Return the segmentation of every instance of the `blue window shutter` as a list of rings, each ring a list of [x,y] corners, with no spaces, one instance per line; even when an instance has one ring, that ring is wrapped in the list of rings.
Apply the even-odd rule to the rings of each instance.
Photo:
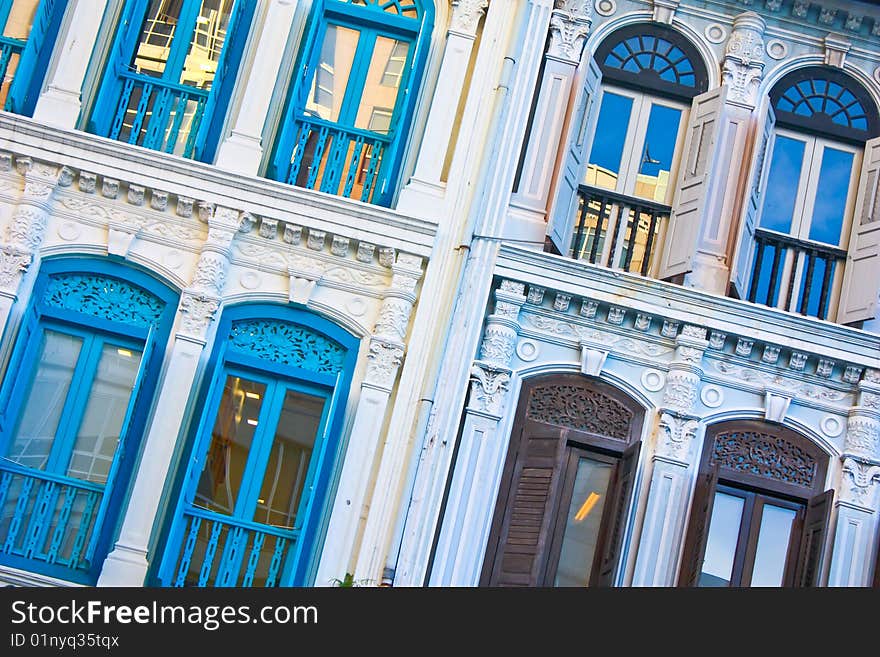
[[[128,69],[135,43],[147,9],[147,0],[127,0],[122,8],[113,42],[102,78],[99,92],[86,131],[103,136],[108,136],[115,114],[122,83],[119,73]]]
[[[41,88],[43,79],[63,15],[67,5],[67,0],[42,0],[37,8],[27,42],[22,52],[6,102],[6,109],[19,114],[31,115]]]
[[[25,313],[16,340],[14,349],[6,370],[6,374],[0,395],[0,455],[6,454],[11,434],[17,419],[21,398],[24,394],[28,382],[24,381],[24,377],[16,376],[21,370],[24,363],[34,362],[39,345],[40,328],[39,330],[40,315],[37,305],[32,303]]]

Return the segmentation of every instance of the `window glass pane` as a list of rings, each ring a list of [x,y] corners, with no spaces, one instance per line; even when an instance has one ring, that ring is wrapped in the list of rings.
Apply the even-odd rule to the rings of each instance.
[[[26,40],[29,36],[36,10],[39,4],[40,0],[13,0],[2,35],[8,37],[22,40]]]
[[[782,585],[792,526],[796,514],[795,510],[764,504],[762,511],[762,516],[751,582],[751,586],[760,586],[777,587]]]
[[[330,121],[337,121],[345,95],[360,34],[358,31],[340,26],[328,25],[321,48],[321,53],[306,103],[305,112]]]
[[[32,382],[26,397],[18,426],[9,450],[8,458],[29,467],[40,469],[45,468],[58,427],[75,368],[83,343],[81,338],[46,329],[43,335],[41,348]]]
[[[633,102],[631,98],[608,92],[603,94],[594,140],[591,151],[585,180],[586,184],[609,189],[615,189],[620,171],[621,161],[631,114]]]
[[[230,15],[234,0],[203,0],[196,22],[182,73],[179,82],[196,86],[205,89],[209,89],[217,71],[217,64],[226,38]]]
[[[635,195],[665,203],[670,183],[670,175],[681,116],[681,110],[657,104],[652,104],[636,182]]]
[[[607,496],[609,481],[614,465],[586,458],[579,458],[570,506],[566,518],[566,526],[554,586],[563,587],[584,587],[588,585],[601,523],[603,509]]]
[[[310,459],[318,431],[325,402],[325,398],[288,390],[275,432],[268,463],[265,470],[253,521],[281,527],[293,527],[308,471]]]
[[[105,343],[102,350],[66,475],[102,484],[106,482],[120,436],[140,364],[142,353],[138,350]]]
[[[400,61],[405,61],[409,47],[408,43],[381,36],[377,36],[356,119],[355,127],[363,129],[369,129],[369,124],[376,109],[395,108],[399,91],[399,76],[396,84],[385,84],[389,81],[385,74],[392,59],[396,57]],[[384,130],[376,130],[387,134],[388,127]]]
[[[139,73],[156,77],[161,77],[164,72],[182,8],[183,0],[151,0],[145,16],[132,64],[133,69]]]
[[[698,586],[705,587],[730,586],[733,567],[745,499],[719,492],[715,496],[703,565]]]
[[[840,241],[854,157],[853,153],[826,147],[823,152],[820,175],[809,234],[809,239],[834,245],[838,245]]]
[[[266,388],[264,384],[252,381],[230,374],[226,380],[212,434],[211,444],[206,455],[194,502],[195,505],[228,514],[233,513],[245,467],[255,432],[258,425]]]
[[[799,190],[799,182],[804,158],[805,142],[777,134],[774,144],[771,163],[766,186],[764,204],[760,224],[764,228],[788,234],[791,229],[792,221]]]

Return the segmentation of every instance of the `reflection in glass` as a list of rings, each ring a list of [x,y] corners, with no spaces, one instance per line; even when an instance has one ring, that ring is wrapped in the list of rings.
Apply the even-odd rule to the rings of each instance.
[[[607,497],[609,480],[614,467],[610,464],[583,457],[578,460],[577,470],[571,498],[570,507],[566,516],[566,524],[555,581],[556,587],[588,587],[599,533],[604,505]]]
[[[777,587],[782,586],[792,526],[796,514],[794,510],[766,504],[763,507],[760,529],[751,581],[751,586]]]
[[[38,362],[8,454],[8,458],[29,467],[42,470],[46,467],[83,342],[81,338],[47,329],[43,335]]]
[[[730,585],[745,499],[719,492],[715,495],[703,564],[698,586],[703,587],[717,587]]]
[[[615,189],[620,172],[621,162],[633,104],[633,99],[606,91],[603,95],[585,180],[586,184],[609,189]]]
[[[288,390],[274,436],[268,463],[264,473],[253,521],[288,528],[293,527],[308,472],[311,454],[315,443],[324,405],[324,398]]]
[[[355,127],[363,129],[369,129],[369,124],[376,108],[392,108],[396,106],[399,89],[398,84],[388,84],[387,71],[389,61],[396,57],[398,61],[405,61],[409,47],[408,43],[381,36],[377,36],[369,68],[367,74],[355,121]],[[388,133],[387,128],[381,132]]]
[[[266,385],[229,374],[226,380],[212,434],[212,440],[205,459],[194,502],[198,506],[230,515],[234,511],[244,470],[258,423],[266,389]]]
[[[764,228],[784,233],[790,232],[798,193],[799,183],[804,158],[805,143],[799,140],[777,134],[774,145],[760,224]]]
[[[67,475],[101,484],[105,483],[121,436],[121,432],[137,375],[142,355],[139,350],[104,343],[99,361],[67,471]]]
[[[660,202],[666,202],[670,180],[670,175],[681,116],[681,110],[654,103],[651,107],[646,134],[637,176],[635,195],[642,198],[647,198]]]
[[[230,15],[234,0],[203,0],[181,74],[179,82],[205,89],[209,89],[214,78],[227,33]]]
[[[837,246],[840,242],[854,157],[852,153],[825,146],[823,153],[818,186],[809,233],[809,239]]]
[[[349,80],[360,35],[359,31],[339,26],[329,25],[324,35],[319,63],[315,71],[305,108],[306,115],[312,114],[329,121],[338,121]]]

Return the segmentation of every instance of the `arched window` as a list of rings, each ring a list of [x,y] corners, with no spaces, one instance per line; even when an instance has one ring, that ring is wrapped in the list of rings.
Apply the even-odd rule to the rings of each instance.
[[[47,261],[42,265],[0,393],[0,563],[76,582],[94,584],[104,560],[136,456],[176,308],[175,295],[143,273],[103,261],[86,259]]]
[[[480,583],[492,586],[556,586],[561,587],[612,586],[616,584],[627,518],[629,513],[640,447],[643,410],[633,400],[607,384],[578,375],[547,375],[524,382],[522,389]]]
[[[817,583],[833,494],[830,490],[822,493],[829,459],[819,447],[790,429],[758,421],[734,421],[712,425],[707,428],[697,486],[695,490],[679,581],[681,586],[765,586],[813,586]]]
[[[390,203],[423,67],[433,20],[432,3],[422,0],[316,0],[309,33],[298,70],[303,72],[291,82],[291,89],[267,176],[290,184],[381,205]]]
[[[593,59],[601,76],[601,100],[594,112],[592,135],[581,135],[587,125],[575,132],[575,141],[584,143],[585,172],[579,182],[571,254],[577,259],[651,276],[655,269],[651,256],[668,219],[675,185],[677,168],[692,100],[708,88],[708,74],[696,48],[679,33],[668,27],[650,24],[638,24],[616,30],[600,44]],[[587,80],[587,86],[598,87],[598,76],[593,83]]]
[[[256,5],[255,0],[126,0],[88,126],[90,132],[113,139],[197,160],[210,161],[216,146],[250,22]]]
[[[67,0],[0,0],[0,77],[0,106],[5,110],[29,116],[33,113],[61,21],[67,5]]]
[[[779,80],[770,92],[772,112],[768,118],[766,156],[769,166],[763,180],[755,180],[762,196],[754,238],[755,244],[748,300],[823,319],[835,317],[853,225],[853,218],[866,142],[880,135],[880,122],[875,105],[864,88],[840,70],[829,67],[810,67],[791,72]]]
[[[218,340],[211,357],[209,385],[200,398],[201,416],[182,480],[180,498],[172,517],[158,579],[164,586],[285,586],[309,584],[322,525],[320,521],[337,460],[342,417],[357,353],[357,340],[339,327],[302,310],[264,305],[247,305],[226,310],[218,327]]]

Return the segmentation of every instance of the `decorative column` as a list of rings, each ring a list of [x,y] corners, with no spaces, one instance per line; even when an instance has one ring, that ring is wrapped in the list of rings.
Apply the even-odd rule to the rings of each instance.
[[[416,286],[422,274],[422,258],[401,252],[392,266],[393,274],[390,289],[386,292],[369,345],[366,374],[363,381],[347,448],[322,555],[315,581],[316,586],[328,585],[335,579],[342,579],[346,573],[353,572],[356,579],[364,579],[362,562],[371,555],[358,554],[357,566],[351,570],[357,536],[375,460],[381,451],[380,440],[391,393],[396,381],[399,368],[403,360],[410,317],[416,298]],[[383,483],[386,476],[380,471],[374,487],[375,494],[382,496],[395,494]],[[366,531],[360,545],[371,544]]]
[[[0,326],[4,331],[10,318],[11,309],[18,296],[24,276],[33,263],[39,261],[39,250],[42,243],[49,217],[51,200],[57,185],[66,186],[72,182],[72,172],[65,168],[60,171],[55,166],[34,162],[29,158],[18,157],[14,165],[24,179],[24,187],[7,229],[6,239],[0,246]]]
[[[518,221],[532,223],[535,227],[534,236],[539,239],[546,231],[546,219],[552,182],[560,153],[566,150],[563,138],[566,117],[573,84],[580,61],[584,45],[592,24],[592,0],[557,0],[551,16],[549,29],[550,41],[544,57],[544,67],[537,95],[537,101],[526,146],[522,169],[517,186],[511,199],[511,213]]]
[[[250,68],[251,74],[243,76],[243,89],[235,94],[242,100],[236,113],[230,134],[219,144],[215,165],[226,170],[247,175],[256,175],[263,155],[262,134],[272,96],[276,88],[278,75],[287,40],[292,28],[293,18],[300,0],[269,0],[260,29],[253,32],[258,35],[256,50]]]
[[[50,67],[45,89],[37,101],[33,118],[44,123],[66,129],[75,128],[81,109],[81,92],[94,45],[97,41],[99,29],[108,4],[108,0],[71,0],[68,10],[69,17],[62,24],[62,29],[57,38],[61,42],[54,59],[54,69]]]
[[[397,208],[401,211],[423,216],[426,210],[426,203],[431,204],[433,199],[443,197],[445,190],[442,173],[455,123],[458,101],[465,91],[464,86],[479,22],[490,0],[453,0],[452,14],[439,74],[413,175],[405,188],[401,192]]]
[[[758,92],[764,73],[764,20],[755,12],[745,12],[736,17],[726,45],[722,68],[722,86],[726,88],[726,97],[716,119],[722,122],[717,138],[721,144],[711,168],[714,176],[724,182],[718,187],[718,191],[705,201],[711,207],[704,215],[703,225],[698,227],[698,237],[692,272],[687,275],[685,285],[718,294],[725,294],[730,277],[732,250],[730,245],[738,243],[740,227],[736,216],[737,200],[744,194],[750,166],[749,145],[754,111],[760,100]]]
[[[219,206],[214,212],[209,205],[201,204],[200,213],[206,216],[209,228],[207,240],[203,245],[192,283],[181,295],[178,310],[180,316],[170,353],[166,357],[166,368],[162,376],[154,413],[145,438],[140,461],[118,539],[104,562],[97,586],[143,586],[148,567],[148,544],[183,422],[186,407],[194,392],[199,363],[206,343],[207,332],[219,306],[228,268],[232,241],[239,226],[239,211]]]
[[[525,300],[524,284],[505,280],[495,292],[495,312],[488,317],[478,358],[471,367],[470,393],[465,413],[457,455],[430,578],[431,586],[474,586],[478,584],[505,459],[508,437],[498,435],[498,431],[510,384],[511,374],[510,364],[520,327],[517,317]]]
[[[655,438],[656,442],[652,462],[653,466],[642,532],[639,542],[632,586],[674,586],[693,475],[692,466],[699,460],[699,449],[694,447],[699,431],[699,420],[693,413],[699,391],[703,372],[700,365],[705,350],[708,346],[705,328],[685,324],[681,334],[677,336],[675,354],[667,375]]]
[[[858,404],[850,410],[845,437],[840,489],[836,502],[837,518],[828,586],[870,586],[878,511],[880,511],[880,428],[880,369],[868,369],[863,380],[859,382]]]

